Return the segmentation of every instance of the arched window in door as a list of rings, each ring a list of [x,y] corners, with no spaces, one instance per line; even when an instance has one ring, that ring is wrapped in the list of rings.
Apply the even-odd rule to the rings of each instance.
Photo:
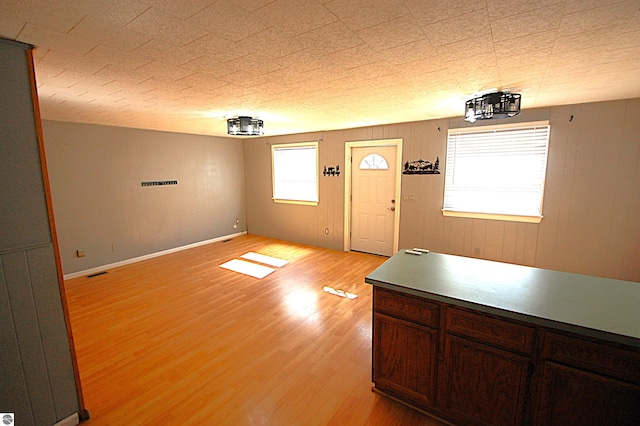
[[[361,161],[359,168],[362,170],[369,170],[373,169],[384,170],[388,170],[389,168],[387,161],[381,155],[373,153],[365,156]]]

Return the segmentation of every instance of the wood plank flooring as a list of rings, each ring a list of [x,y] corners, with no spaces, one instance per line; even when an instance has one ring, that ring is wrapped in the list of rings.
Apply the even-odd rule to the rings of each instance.
[[[220,242],[113,269],[101,276],[76,278],[66,281],[69,308],[86,405],[91,414],[88,425],[421,425],[442,426],[440,422],[371,391],[371,287],[363,282],[365,276],[387,258],[353,252],[345,253],[247,235],[225,242]],[[261,280],[220,268],[221,263],[238,257],[249,251],[289,260],[288,264]],[[323,292],[325,285],[357,294],[358,298],[351,300]]]

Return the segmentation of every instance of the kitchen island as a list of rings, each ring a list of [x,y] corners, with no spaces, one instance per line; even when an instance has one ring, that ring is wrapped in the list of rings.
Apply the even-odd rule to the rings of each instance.
[[[373,375],[374,390],[456,424],[514,425],[521,424],[550,425],[613,425],[640,424],[640,283],[580,275],[437,253],[409,254],[402,250],[366,277],[365,281],[373,286]]]

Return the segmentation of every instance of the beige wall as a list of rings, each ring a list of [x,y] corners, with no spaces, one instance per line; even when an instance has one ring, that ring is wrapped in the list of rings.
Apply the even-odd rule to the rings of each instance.
[[[571,272],[636,281],[640,281],[640,122],[640,99],[526,110],[512,121],[549,120],[551,127],[550,147],[543,214],[544,218],[540,224],[443,217],[441,212],[443,193],[444,175],[403,175],[400,229],[400,248],[422,247],[439,252],[469,256]],[[447,129],[470,125],[459,118],[454,118],[344,130],[244,140],[244,151],[248,232],[257,234],[341,250],[343,245],[344,177],[320,177],[320,204],[316,207],[274,204],[271,199],[271,177],[270,144],[319,140],[320,166],[344,166],[344,143],[350,141],[402,138],[404,142],[403,162],[421,158],[433,162],[438,156],[444,173]],[[474,125],[505,123],[501,120]],[[416,201],[406,201],[407,195],[413,195]],[[329,227],[329,236],[323,233]]]
[[[200,242],[232,235],[246,230],[243,160],[242,142],[237,139],[95,125],[44,121],[43,126],[54,210],[64,273],[71,274]],[[141,187],[142,181],[178,180],[178,185]],[[85,251],[85,257],[76,257],[76,250]],[[240,222],[235,229],[237,218]]]

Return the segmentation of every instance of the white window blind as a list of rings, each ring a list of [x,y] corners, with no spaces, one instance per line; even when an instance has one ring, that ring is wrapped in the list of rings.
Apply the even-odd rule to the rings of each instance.
[[[543,194],[545,181],[549,134],[548,122],[540,123],[525,123],[514,126],[494,126],[477,129],[453,129],[449,131],[448,137],[443,214],[465,216],[457,213],[473,213],[501,219],[539,222],[542,217]]]
[[[318,204],[318,176],[317,141],[308,143],[272,145],[273,189],[273,199],[277,202],[286,202],[308,204]]]

